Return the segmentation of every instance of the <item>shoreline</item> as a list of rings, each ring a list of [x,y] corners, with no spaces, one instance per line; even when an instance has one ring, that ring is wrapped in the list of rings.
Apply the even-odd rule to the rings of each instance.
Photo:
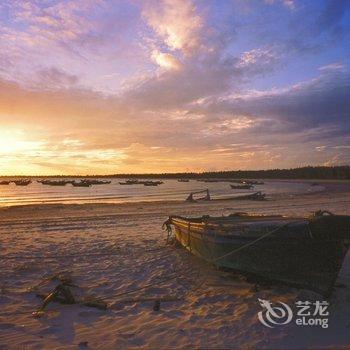
[[[126,205],[131,204],[140,205],[148,203],[162,203],[166,204],[171,203],[184,203],[186,195],[184,195],[184,200],[176,199],[144,199],[141,195],[140,199],[131,196],[129,200],[121,201],[116,200],[128,198],[130,197],[117,195],[115,197],[92,197],[88,199],[73,200],[68,198],[62,198],[50,199],[45,201],[30,202],[28,199],[28,203],[24,202],[17,203],[13,202],[6,202],[0,203],[0,211],[6,208],[33,207],[50,206],[58,206],[65,205],[69,206],[82,205]],[[320,190],[300,193],[291,193],[290,195],[297,197],[306,195],[308,196],[317,193],[330,191],[334,192],[343,191],[350,191],[350,180],[338,180],[340,181],[332,180],[328,181],[324,180],[321,182],[316,182],[321,186],[325,188]],[[287,183],[312,183],[315,181],[309,180],[310,181],[302,180],[286,180],[282,179],[276,180],[266,179],[269,181]],[[272,200],[280,196],[289,195],[286,193],[273,193],[271,194],[267,193],[267,200]],[[231,198],[215,198],[211,201],[220,202],[231,202]],[[251,191],[252,194],[255,191],[260,191],[264,192],[264,189],[258,189]],[[236,200],[232,200],[233,203]]]

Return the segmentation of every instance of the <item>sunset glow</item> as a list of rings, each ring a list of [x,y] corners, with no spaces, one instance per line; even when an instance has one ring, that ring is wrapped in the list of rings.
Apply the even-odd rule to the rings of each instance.
[[[240,169],[285,168],[308,165],[340,165],[349,163],[350,129],[350,72],[350,14],[348,2],[282,0],[218,1],[164,0],[160,1],[96,0],[27,0],[19,1],[5,0],[0,3],[0,175],[97,174],[194,171]]]

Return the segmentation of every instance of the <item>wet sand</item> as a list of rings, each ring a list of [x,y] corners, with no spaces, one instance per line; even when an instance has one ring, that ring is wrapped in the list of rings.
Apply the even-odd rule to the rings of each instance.
[[[75,349],[80,348],[104,349],[143,348],[150,349],[201,348],[264,349],[349,348],[350,344],[350,293],[350,254],[346,258],[330,302],[329,328],[311,327],[298,327],[293,323],[272,329],[263,326],[256,317],[261,308],[257,298],[293,304],[297,300],[322,300],[320,296],[309,291],[280,286],[256,286],[240,275],[216,270],[211,266],[192,256],[183,249],[165,245],[166,234],[160,228],[168,215],[225,215],[238,211],[272,214],[307,215],[316,210],[329,210],[338,214],[350,214],[350,185],[332,183],[322,192],[290,196],[276,195],[263,202],[237,201],[219,201],[204,203],[164,202],[149,203],[62,205],[42,205],[0,208],[0,349],[41,348]],[[49,277],[59,272],[71,276],[75,285],[72,289],[75,296],[95,295],[104,299],[108,305],[107,311],[81,305],[64,305],[54,302],[50,304],[42,317],[36,319],[30,314],[39,307],[42,301],[35,294],[39,292],[46,293],[56,285]],[[159,312],[152,310],[156,299],[161,300]]]

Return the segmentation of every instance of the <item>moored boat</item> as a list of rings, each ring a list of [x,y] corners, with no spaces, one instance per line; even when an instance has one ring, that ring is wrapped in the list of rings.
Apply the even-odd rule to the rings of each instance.
[[[218,267],[229,268],[250,275],[256,276],[302,288],[313,290],[326,296],[330,295],[345,256],[350,238],[350,216],[340,215],[335,215],[325,212],[317,212],[313,217],[297,217],[249,215],[245,213],[239,213],[224,217],[213,217],[205,216],[198,218],[189,218],[177,216],[171,216],[165,223],[169,233],[173,226],[175,239],[183,246],[193,254]]]
[[[72,181],[71,185],[72,184],[75,187],[89,187],[92,185],[84,181],[76,182],[78,181]]]
[[[209,189],[205,189],[207,190],[203,190],[192,192],[189,195],[186,199],[186,201],[190,202],[205,201],[210,201],[211,199]],[[195,195],[198,194],[204,194],[205,192],[205,196],[199,197],[200,198],[195,198]]]
[[[142,184],[139,180],[135,179],[136,180],[132,179],[128,179],[130,180],[126,180],[125,182],[119,182],[120,185],[133,185]]]
[[[266,200],[266,194],[261,192],[262,191],[260,191],[250,194],[238,196],[232,198],[230,199],[237,200],[252,200],[257,201]]]
[[[41,181],[42,185],[55,186],[64,186],[68,183],[72,183],[70,181],[62,180],[43,180]]]
[[[82,180],[82,181],[91,185],[101,185],[110,184],[111,182],[111,180],[107,180],[91,179],[86,179]]]
[[[242,180],[243,185],[244,184],[257,185],[263,185],[264,183],[263,181],[253,180]]]
[[[157,181],[148,180],[144,181],[140,181],[140,183],[141,183],[145,186],[157,186],[164,183],[162,182],[164,181]]]
[[[143,182],[143,185],[146,186],[157,186],[160,184],[153,182]]]
[[[250,189],[254,188],[254,185],[249,184],[235,185],[230,184],[231,189]]]
[[[22,179],[20,180],[16,180],[12,182],[14,182],[16,186],[25,186],[29,185],[32,181],[29,179]]]
[[[0,185],[9,185],[11,181],[3,180],[4,181],[0,181]]]

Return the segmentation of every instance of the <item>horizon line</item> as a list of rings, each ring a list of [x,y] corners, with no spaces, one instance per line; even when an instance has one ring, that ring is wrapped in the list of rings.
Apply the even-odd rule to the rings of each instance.
[[[255,170],[249,169],[228,170],[198,171],[169,172],[149,173],[124,173],[102,174],[51,174],[53,175],[45,174],[23,174],[1,175],[0,173],[0,178],[17,177],[99,177],[109,177],[132,176],[159,176],[164,175],[168,176],[185,175],[217,174],[227,173],[231,173],[252,172],[250,173],[258,172],[281,171],[290,171],[311,168],[315,169],[320,168],[350,168],[350,165],[344,164],[346,165],[335,165],[331,166],[321,165],[312,166],[310,165],[291,168],[279,168],[259,169]]]

